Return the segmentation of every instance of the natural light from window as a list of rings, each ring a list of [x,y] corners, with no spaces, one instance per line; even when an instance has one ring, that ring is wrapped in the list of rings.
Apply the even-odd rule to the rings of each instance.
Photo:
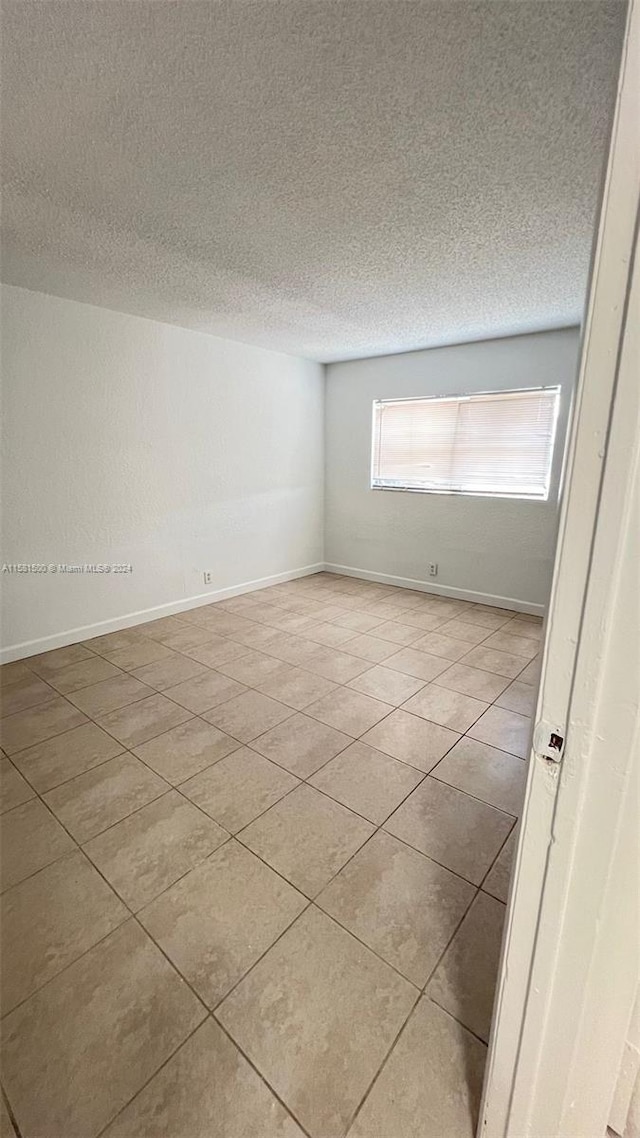
[[[556,386],[450,397],[420,398],[375,401],[373,405],[373,426],[371,488],[548,500],[555,433],[559,404],[560,387]]]

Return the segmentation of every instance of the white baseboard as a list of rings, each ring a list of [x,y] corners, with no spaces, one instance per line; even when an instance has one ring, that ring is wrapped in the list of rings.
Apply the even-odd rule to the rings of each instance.
[[[96,636],[118,631],[163,617],[172,615],[263,588],[323,571],[325,567],[323,562],[286,572],[193,596],[147,609],[127,614],[91,625],[78,627],[38,639],[20,643],[0,649],[0,663],[6,663],[21,659],[92,638]]]
[[[325,563],[324,567],[325,571],[376,582],[433,594],[522,612],[534,615],[544,616],[545,610],[544,605],[513,598],[467,590],[441,585],[435,585],[429,582],[396,576],[347,566]]]

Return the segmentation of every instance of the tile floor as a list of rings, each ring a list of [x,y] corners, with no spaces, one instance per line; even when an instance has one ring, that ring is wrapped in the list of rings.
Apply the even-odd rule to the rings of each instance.
[[[2,1077],[4,1093],[2,1137],[43,1138],[394,1138],[472,1138],[478,1108],[517,819],[523,795],[542,624],[534,617],[321,573],[67,647],[2,667]]]

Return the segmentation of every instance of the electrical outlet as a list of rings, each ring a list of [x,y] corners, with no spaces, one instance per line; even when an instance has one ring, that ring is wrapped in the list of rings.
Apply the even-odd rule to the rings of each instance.
[[[428,568],[429,576],[434,577],[438,576],[438,563],[429,563]]]
[[[213,582],[213,575],[211,571],[204,571],[203,576],[205,586],[206,585],[211,585]]]

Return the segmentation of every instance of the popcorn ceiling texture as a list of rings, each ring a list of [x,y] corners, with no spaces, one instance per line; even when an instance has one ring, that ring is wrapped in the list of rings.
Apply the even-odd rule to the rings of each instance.
[[[150,0],[19,0],[4,5],[4,279],[14,284],[326,361],[570,325],[580,318],[625,17],[624,3],[577,0],[486,2],[407,0]]]

